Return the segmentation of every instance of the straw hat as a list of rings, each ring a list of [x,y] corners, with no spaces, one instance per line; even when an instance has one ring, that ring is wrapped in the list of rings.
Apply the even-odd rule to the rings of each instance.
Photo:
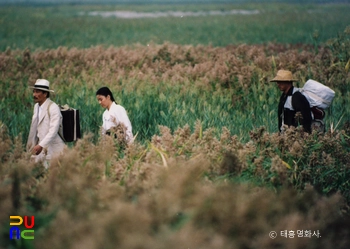
[[[278,74],[271,80],[269,81],[271,82],[286,81],[290,82],[288,81],[298,81],[295,79],[293,79],[293,76],[291,72],[287,70],[280,70],[276,73]]]
[[[48,80],[44,79],[37,79],[37,80],[34,86],[30,86],[29,88],[34,89],[50,92],[54,93],[53,92],[55,91],[49,89],[50,82]]]

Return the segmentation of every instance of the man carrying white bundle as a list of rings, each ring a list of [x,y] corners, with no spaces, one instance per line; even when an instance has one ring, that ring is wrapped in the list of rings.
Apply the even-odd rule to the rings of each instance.
[[[278,120],[279,130],[283,132],[284,125],[297,127],[299,124],[303,126],[304,131],[311,133],[311,127],[312,119],[310,105],[308,101],[304,95],[298,89],[293,86],[293,82],[296,81],[293,77],[292,72],[285,70],[279,70],[274,78],[269,82],[276,82],[279,89],[282,93],[279,103],[278,108]],[[297,115],[298,112],[301,115]]]
[[[35,102],[33,115],[29,134],[26,149],[32,153],[35,160],[35,162],[42,162],[46,169],[49,167],[49,163],[52,158],[59,155],[63,151],[65,144],[58,132],[62,121],[62,117],[59,106],[50,99],[50,93],[55,92],[49,89],[49,81],[42,79],[38,79],[34,86],[30,87],[33,91],[33,97]]]

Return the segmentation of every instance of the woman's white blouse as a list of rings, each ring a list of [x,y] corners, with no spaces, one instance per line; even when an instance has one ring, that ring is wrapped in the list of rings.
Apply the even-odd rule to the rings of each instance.
[[[127,114],[125,108],[120,105],[117,105],[114,101],[109,109],[110,110],[106,109],[103,114],[103,118],[102,133],[105,134],[107,130],[108,130],[112,127],[116,127],[115,126],[120,123],[123,123],[127,129],[126,132],[126,138],[128,142],[132,142],[133,138],[132,130],[132,126]]]

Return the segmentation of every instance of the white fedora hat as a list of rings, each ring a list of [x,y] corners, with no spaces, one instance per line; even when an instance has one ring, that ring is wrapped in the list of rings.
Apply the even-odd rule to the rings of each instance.
[[[31,89],[35,89],[49,92],[54,92],[54,91],[49,89],[50,82],[48,80],[44,79],[37,79],[37,80],[34,86],[30,86]]]

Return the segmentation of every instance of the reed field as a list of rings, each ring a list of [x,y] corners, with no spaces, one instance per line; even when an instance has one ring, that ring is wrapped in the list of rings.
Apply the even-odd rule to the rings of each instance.
[[[0,248],[53,248],[129,248],[141,249],[156,248],[289,248],[349,248],[350,243],[350,25],[348,4],[270,4],[260,5],[251,3],[239,5],[202,5],[201,11],[224,10],[232,8],[263,11],[265,14],[239,15],[120,19],[114,17],[90,16],[80,12],[122,10],[145,12],[165,11],[199,11],[198,5],[95,5],[15,7],[0,7],[0,33],[4,39],[0,39]],[[48,171],[42,165],[33,163],[25,147],[33,111],[32,93],[28,86],[33,85],[38,78],[47,78],[55,92],[51,97],[58,104],[66,104],[80,110],[82,137],[75,143],[69,143],[62,156],[51,161]],[[277,105],[281,94],[274,83],[269,82],[280,68],[292,71],[300,88],[309,79],[314,79],[332,88],[337,94],[326,113],[326,132],[308,134],[297,128],[290,128],[280,135],[277,125]],[[119,104],[125,107],[132,124],[135,142],[127,146],[118,138],[99,136],[103,110],[98,103],[94,94],[101,86],[109,86]],[[10,216],[35,216],[34,240],[10,240]],[[315,12],[328,17],[312,19]]]

